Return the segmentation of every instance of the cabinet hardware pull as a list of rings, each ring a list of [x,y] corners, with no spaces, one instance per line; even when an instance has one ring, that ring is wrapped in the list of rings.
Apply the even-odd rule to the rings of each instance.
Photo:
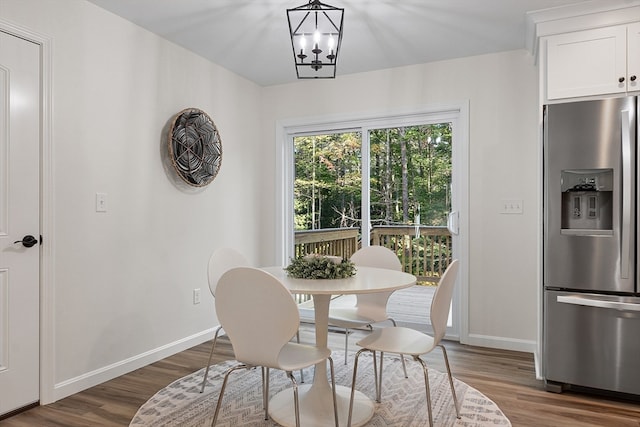
[[[618,79],[619,83],[623,83],[625,81],[625,77],[621,77]]]
[[[632,81],[632,82],[636,80],[636,76],[635,75],[631,75],[633,76],[630,76],[630,81]]]

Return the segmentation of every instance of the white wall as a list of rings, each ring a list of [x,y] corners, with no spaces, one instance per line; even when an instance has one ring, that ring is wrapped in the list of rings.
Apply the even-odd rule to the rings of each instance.
[[[304,118],[405,109],[417,106],[448,105],[468,100],[470,107],[469,166],[470,218],[469,279],[463,286],[468,287],[469,319],[467,342],[472,344],[534,351],[537,336],[538,316],[539,189],[540,178],[539,155],[537,70],[530,55],[524,51],[508,52],[339,77],[329,81],[304,81],[264,89],[263,127],[265,135],[273,135],[276,121],[297,118]],[[501,199],[524,199],[524,215],[499,215]],[[273,166],[276,141],[272,141],[267,150],[263,148],[265,164]],[[276,236],[272,233],[264,236],[263,247],[265,251]],[[264,229],[269,231],[269,219],[265,217]]]
[[[328,81],[307,81],[263,89],[82,0],[0,0],[0,19],[51,36],[53,47],[53,147],[54,183],[53,302],[54,398],[59,398],[206,339],[215,321],[210,314],[214,303],[206,289],[206,261],[213,248],[228,245],[241,249],[254,264],[266,265],[274,262],[275,232],[275,124],[276,120],[442,104],[470,100],[470,212],[469,341],[506,348],[515,343],[534,343],[537,331],[539,199],[537,76],[532,60],[524,50],[341,77]],[[163,159],[165,129],[172,116],[187,106],[206,110],[220,129],[224,150],[222,168],[214,182],[201,191],[187,191],[177,186]],[[500,199],[524,199],[524,214],[507,216],[498,214]],[[95,192],[108,192],[109,213],[94,213]],[[203,303],[192,305],[192,289],[202,288]]]
[[[260,141],[260,87],[85,1],[21,0],[0,0],[0,18],[51,37],[53,48],[53,106],[54,222],[53,263],[55,270],[51,320],[54,324],[53,351],[54,367],[55,398],[59,398],[157,358],[206,339],[214,325],[213,300],[207,288],[206,265],[211,250],[228,244],[244,252],[250,260],[258,262],[260,228],[258,205],[263,164],[253,153],[254,144]],[[185,191],[174,184],[173,173],[162,160],[166,151],[165,132],[171,117],[186,107],[201,108],[210,115],[218,127],[223,143],[222,167],[215,181],[200,191]],[[95,192],[108,193],[108,213],[95,213]],[[192,305],[192,289],[202,288],[202,304]]]

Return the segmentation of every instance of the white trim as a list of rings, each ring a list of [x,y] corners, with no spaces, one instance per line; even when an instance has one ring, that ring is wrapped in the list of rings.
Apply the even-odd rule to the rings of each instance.
[[[53,140],[52,125],[53,106],[52,99],[53,81],[52,54],[53,50],[51,37],[33,31],[4,20],[0,19],[0,30],[40,45],[41,49],[41,101],[40,192],[41,196],[40,205],[40,233],[43,237],[43,242],[40,248],[40,386],[39,397],[41,405],[55,402],[54,391],[55,367],[55,318],[54,311],[55,303],[54,298],[55,294],[54,247],[53,243],[54,206]]]
[[[544,367],[543,362],[543,300],[544,294],[543,271],[543,252],[544,230],[543,172],[544,168],[544,149],[543,124],[544,114],[543,112],[544,104],[543,100],[546,99],[546,84],[545,73],[540,70],[546,69],[546,60],[545,56],[546,46],[543,44],[538,77],[538,89],[539,93],[538,102],[537,135],[537,142],[538,146],[536,163],[537,167],[536,192],[539,209],[537,213],[537,233],[538,239],[536,239],[537,248],[536,253],[536,282],[537,287],[536,298],[536,331],[537,343],[534,353],[536,378],[543,378],[543,371]]]
[[[533,353],[534,359],[535,378],[539,380],[544,380],[544,377],[542,373],[542,358],[540,354],[538,353]]]
[[[368,128],[363,130],[362,134],[361,161],[362,168],[361,185],[361,225],[360,236],[369,236],[371,228],[371,213],[370,208],[371,196],[370,191],[363,191],[366,189],[370,189],[371,179],[370,171],[371,161],[370,133]],[[361,246],[365,247],[370,245],[370,239],[361,239]]]
[[[459,328],[457,332],[460,338],[460,342],[466,344],[468,340],[469,330],[469,300],[468,296],[470,291],[469,268],[469,235],[470,231],[469,222],[470,213],[469,202],[469,173],[470,163],[469,156],[470,144],[469,133],[470,127],[469,116],[470,104],[468,100],[459,104],[459,113],[458,117],[459,123],[453,146],[453,150],[460,149],[451,157],[454,163],[452,166],[456,172],[453,176],[454,184],[457,190],[455,194],[457,204],[452,202],[452,207],[458,207],[459,215],[459,233],[454,239],[454,253],[457,253],[460,264],[458,284],[454,291],[458,304],[453,306],[453,316],[458,319]]]
[[[597,28],[607,27],[635,22],[640,19],[640,4],[637,0],[622,6],[620,5],[589,10],[582,13],[557,15],[553,17],[543,15],[531,15],[536,28],[536,35],[538,38],[551,35]],[[631,5],[635,2],[635,6]]]
[[[486,347],[514,351],[529,353],[533,353],[535,356],[536,341],[516,339],[504,337],[492,336],[476,334],[469,334],[467,344],[473,346]]]
[[[289,247],[293,246],[293,236],[286,230],[292,230],[294,226],[290,203],[285,196],[289,193],[288,184],[293,181],[294,172],[292,163],[289,161],[289,157],[285,148],[292,145],[291,137],[285,130],[287,126],[276,121],[276,133],[275,137],[276,143],[276,162],[275,187],[276,191],[275,198],[276,213],[275,236],[286,236],[283,240],[275,239],[275,265],[286,265],[286,260],[288,259]]]
[[[291,149],[293,136],[320,132],[362,129],[364,134],[370,128],[432,123],[435,117],[440,121],[451,120],[455,125],[453,149],[461,151],[453,153],[455,198],[452,202],[452,209],[460,211],[459,227],[460,231],[459,235],[454,237],[454,250],[461,262],[458,286],[456,290],[457,303],[452,314],[457,320],[459,331],[450,331],[454,334],[459,333],[461,343],[466,343],[468,330],[469,254],[468,248],[469,214],[469,101],[465,100],[458,103],[420,106],[392,110],[288,119],[277,121],[275,126],[276,150],[276,216],[276,236],[286,236],[281,240],[276,242],[276,263],[284,265],[291,256],[290,252],[293,247],[293,206],[287,195],[294,176],[293,154]]]
[[[338,125],[331,128],[338,131],[350,130],[355,128],[368,127],[372,128],[386,126],[391,122],[396,126],[414,124],[426,115],[438,114],[457,113],[468,100],[456,103],[444,104],[436,104],[389,110],[344,114],[335,114],[329,115],[280,120],[276,122],[276,128],[282,131],[286,129],[288,134],[298,134],[326,132],[328,125]]]
[[[214,338],[215,327],[176,341],[112,364],[64,381],[55,385],[54,394],[55,401],[90,388],[158,361],[186,350]]]

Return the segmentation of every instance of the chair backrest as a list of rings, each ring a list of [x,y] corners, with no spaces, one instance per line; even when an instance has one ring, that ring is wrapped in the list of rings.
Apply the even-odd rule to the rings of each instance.
[[[297,332],[299,325],[299,314],[297,306],[288,289],[274,276],[260,269],[248,267],[236,267],[223,274],[218,284],[215,304],[218,320],[231,341],[236,359],[241,363],[277,368],[279,352]]]
[[[350,259],[356,265],[388,269],[400,271],[402,270],[402,265],[397,255],[389,249],[383,246],[374,245],[372,246],[363,247],[355,252]]]
[[[249,264],[245,257],[240,253],[234,249],[226,247],[222,247],[214,251],[210,257],[208,264],[208,280],[209,288],[213,296],[216,297],[216,288],[219,280],[222,275],[231,268],[243,266],[248,266]]]
[[[459,268],[459,261],[456,259],[449,265],[441,277],[432,299],[430,317],[434,333],[433,337],[436,346],[440,341],[445,336],[447,324],[452,298],[453,291]]]
[[[350,259],[356,266],[363,266],[389,269],[398,271],[402,271],[402,265],[397,255],[389,249],[383,246],[374,245],[361,248],[352,255]],[[358,314],[378,321],[382,321],[388,318],[386,307],[388,300],[393,292],[377,292],[368,294],[357,294],[357,301],[356,305]]]

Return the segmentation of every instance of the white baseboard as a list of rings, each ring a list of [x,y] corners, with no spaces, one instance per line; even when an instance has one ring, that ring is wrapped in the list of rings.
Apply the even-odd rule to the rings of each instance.
[[[193,335],[121,361],[70,379],[55,384],[53,395],[55,401],[95,386],[153,363],[202,343],[213,339],[215,328],[211,328]],[[508,338],[473,334],[469,334],[464,343],[470,345],[531,353],[536,354],[536,341],[512,339]]]
[[[507,350],[517,351],[536,354],[537,343],[535,341],[515,339],[502,337],[490,336],[474,334],[469,334],[463,344],[466,344],[475,346],[493,348]]]
[[[544,377],[542,373],[542,363],[541,358],[538,352],[535,352],[534,355],[535,371],[536,375],[536,379],[540,380],[544,380]]]
[[[87,389],[153,363],[207,341],[213,339],[215,329],[212,328],[182,339],[148,351],[110,365],[64,381],[55,384],[53,395],[55,401]]]

